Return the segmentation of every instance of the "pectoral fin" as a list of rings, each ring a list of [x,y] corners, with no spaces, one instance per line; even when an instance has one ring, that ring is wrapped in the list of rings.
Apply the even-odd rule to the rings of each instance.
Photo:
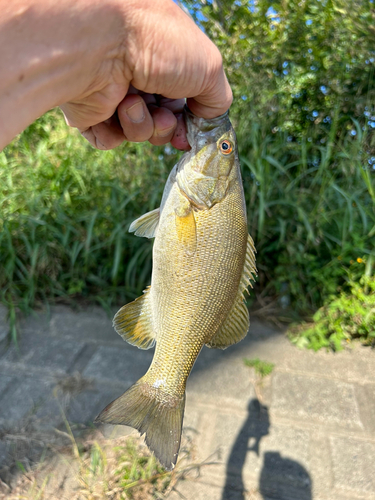
[[[148,349],[154,346],[155,342],[155,333],[153,329],[151,307],[149,296],[149,292],[150,288],[149,287],[144,291],[144,295],[136,299],[132,302],[124,306],[118,311],[113,320],[113,325],[117,333],[126,341],[130,344],[142,349]]]
[[[196,250],[197,239],[196,232],[196,224],[193,210],[189,202],[186,199],[186,203],[178,207],[175,211],[176,229],[179,241],[184,246],[185,250],[188,255],[193,255]]]
[[[228,316],[211,341],[205,345],[211,348],[217,348],[224,349],[242,340],[246,335],[249,328],[249,313],[245,303],[243,293],[251,283],[257,271],[255,265],[255,249],[253,241],[250,235],[248,235],[247,245],[247,249],[244,267],[239,286],[238,292],[234,303]]]
[[[134,221],[130,224],[129,232],[134,232],[136,236],[151,238],[155,237],[159,222],[160,216],[160,207],[154,210],[143,215]]]

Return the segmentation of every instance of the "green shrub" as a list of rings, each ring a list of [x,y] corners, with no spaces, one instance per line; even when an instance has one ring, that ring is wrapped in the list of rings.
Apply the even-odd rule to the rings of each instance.
[[[355,132],[351,119],[370,119],[374,114],[374,55],[375,39],[373,2],[366,0],[286,0],[282,2],[275,0],[259,0],[252,2],[245,0],[185,0],[196,20],[220,48],[235,96],[233,111],[236,116],[246,116],[251,103],[256,110],[267,116],[270,129],[287,131],[289,135],[302,137],[307,135],[313,125],[319,125],[322,131],[322,137],[327,136],[336,117]]]
[[[368,259],[366,272],[358,278],[358,266],[353,262],[351,269],[347,270],[348,276],[347,286],[342,290],[338,296],[331,296],[327,303],[316,312],[313,317],[313,322],[299,325],[292,328],[289,334],[293,343],[300,347],[307,347],[316,350],[324,347],[336,350],[342,349],[343,343],[356,339],[367,345],[375,345],[375,277],[372,273],[372,260]],[[357,258],[357,262],[362,268],[365,263],[365,258]]]

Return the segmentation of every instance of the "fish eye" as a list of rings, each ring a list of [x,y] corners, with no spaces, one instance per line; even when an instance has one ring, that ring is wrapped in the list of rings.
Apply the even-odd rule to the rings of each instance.
[[[223,155],[229,155],[231,152],[232,154],[233,148],[232,143],[228,140],[222,140],[219,146],[221,153],[225,154]]]

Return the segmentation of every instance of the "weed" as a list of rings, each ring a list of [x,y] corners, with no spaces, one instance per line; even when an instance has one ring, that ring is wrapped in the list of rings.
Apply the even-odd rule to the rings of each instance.
[[[372,273],[372,259],[357,257],[357,263],[353,262],[351,269],[347,269],[348,279],[347,285],[338,296],[332,296],[314,315],[311,323],[305,323],[291,327],[289,335],[293,343],[300,347],[308,347],[316,351],[323,347],[337,351],[342,349],[344,344],[356,339],[360,340],[362,343],[375,346],[375,277]],[[358,266],[366,267],[362,275],[358,277]]]
[[[342,265],[347,265],[359,255],[369,256],[374,253],[372,241],[375,229],[375,216],[374,179],[363,153],[366,134],[360,128],[355,140],[343,131],[334,143],[320,145],[318,129],[311,131],[311,141],[304,139],[288,142],[288,137],[282,134],[272,135],[267,131],[268,121],[254,113],[247,118],[241,118],[238,125],[239,139],[244,185],[248,207],[249,227],[256,243],[259,274],[259,286],[264,296],[279,296],[281,308],[291,307],[294,311],[305,315],[321,306],[347,280]]]
[[[245,358],[243,361],[246,366],[254,368],[256,374],[262,378],[267,376],[271,374],[275,366],[274,364],[269,362],[258,359],[259,358],[249,359]]]
[[[216,463],[208,461],[197,463],[191,462],[191,441],[184,436],[179,460],[176,467],[173,471],[165,471],[150,452],[139,437],[129,436],[113,439],[105,439],[97,432],[79,440],[75,439],[68,423],[67,433],[61,433],[71,441],[71,448],[64,448],[52,459],[22,474],[19,478],[17,485],[13,488],[7,499],[12,500],[36,500],[40,498],[46,498],[53,500],[64,498],[71,500],[89,500],[107,498],[114,500],[148,500],[165,498],[168,493],[175,489],[179,481],[189,477],[194,471],[198,474],[202,467]],[[54,481],[56,477],[60,476],[60,480]]]

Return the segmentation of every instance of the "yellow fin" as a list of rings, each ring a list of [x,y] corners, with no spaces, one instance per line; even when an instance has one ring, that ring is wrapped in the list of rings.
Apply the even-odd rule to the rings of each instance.
[[[250,235],[248,235],[247,245],[247,249],[244,267],[239,286],[238,292],[234,303],[231,310],[226,319],[211,341],[205,345],[211,348],[217,348],[224,349],[242,340],[246,335],[250,326],[249,317],[249,313],[245,303],[243,293],[251,283],[257,271],[255,265],[255,249],[253,241]]]
[[[196,238],[197,240],[196,231],[196,224],[193,210],[189,202],[188,205],[179,207],[175,211],[176,223],[176,227],[178,238],[180,242],[184,247],[187,254],[192,255],[196,252]]]
[[[173,470],[177,461],[180,445],[185,403],[185,395],[181,398],[165,393],[158,388],[150,387],[141,378],[121,396],[108,405],[95,419],[96,423],[100,422],[130,426],[138,430],[141,434],[145,434],[145,440],[147,445],[154,453],[162,465],[168,470]]]
[[[151,238],[155,237],[160,217],[160,208],[158,208],[145,214],[140,217],[134,221],[130,224],[129,232],[134,232],[136,236]]]
[[[130,344],[136,346],[141,349],[148,349],[154,346],[155,342],[155,334],[153,330],[152,321],[151,306],[149,298],[149,294],[150,286],[144,291],[144,295],[136,299],[132,302],[124,306],[118,311],[113,320],[113,325],[117,333],[126,341]]]
[[[230,346],[239,342],[246,336],[249,326],[249,313],[245,303],[244,302],[243,293],[239,291],[234,304],[228,316],[223,324],[210,342],[206,344],[207,347],[214,348],[225,349]]]

